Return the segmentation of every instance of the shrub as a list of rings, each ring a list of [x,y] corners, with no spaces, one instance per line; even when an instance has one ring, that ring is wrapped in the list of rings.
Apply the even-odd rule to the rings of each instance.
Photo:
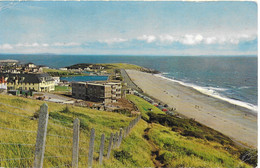
[[[257,151],[256,149],[242,149],[244,150],[240,151],[240,155],[239,158],[243,161],[249,164],[254,166],[255,167],[257,166],[257,162],[258,158]]]
[[[205,139],[205,137],[204,137],[202,132],[193,131],[185,130],[180,134],[184,136],[189,136],[202,139]]]
[[[68,106],[67,106],[60,112],[63,113],[70,113],[70,110]]]
[[[160,161],[165,164],[168,165],[166,164],[170,164],[173,158],[177,158],[176,157],[174,154],[174,153],[167,151],[165,152],[159,156]]]
[[[123,151],[115,151],[114,153],[114,157],[125,165],[126,165],[126,162],[129,161],[135,165],[137,165],[136,161],[135,161],[130,153],[126,151],[122,150]]]
[[[37,112],[36,110],[31,119],[34,120],[34,119],[38,119],[39,117],[40,108],[39,110],[38,108]]]

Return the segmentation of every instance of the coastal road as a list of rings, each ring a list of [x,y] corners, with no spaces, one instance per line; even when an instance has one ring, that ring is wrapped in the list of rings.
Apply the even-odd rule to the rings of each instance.
[[[127,83],[127,87],[128,87],[139,92],[143,92],[142,91],[130,78],[126,72],[125,69],[120,69],[121,73],[121,75],[123,78],[123,82],[126,83]]]

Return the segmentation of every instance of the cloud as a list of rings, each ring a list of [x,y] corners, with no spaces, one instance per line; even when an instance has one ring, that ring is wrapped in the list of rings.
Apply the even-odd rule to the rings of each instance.
[[[136,38],[138,39],[136,40],[146,41],[147,43],[151,43],[156,41],[157,37],[156,39],[156,36],[152,35],[144,35]]]
[[[72,42],[67,43],[55,42],[57,43],[53,43],[52,46],[59,47],[67,47],[80,46],[81,44],[80,43]]]
[[[215,37],[208,37],[204,39],[204,43],[207,44],[212,44],[216,43],[217,38]]]
[[[47,47],[50,45],[46,43],[40,44],[36,42],[33,43],[19,43],[14,45],[14,47],[31,47],[35,48],[40,47]]]
[[[128,41],[128,39],[120,38],[114,38],[110,39],[102,40],[97,40],[101,43],[105,43],[109,44],[120,43]]]
[[[178,40],[174,37],[170,35],[166,34],[162,35],[160,35],[159,38],[160,42],[165,43],[163,42],[167,43],[171,43],[175,41],[176,41]]]
[[[203,39],[203,36],[199,34],[195,35],[188,35],[190,34],[186,35],[179,41],[183,44],[189,45],[193,45],[201,43]]]
[[[9,44],[2,44],[4,45],[0,45],[0,49],[6,50],[10,50],[13,49],[13,46]]]
[[[172,43],[177,42],[184,45],[195,45],[202,44],[209,45],[220,44],[218,45],[231,44],[236,45],[240,43],[241,42],[255,40],[253,39],[257,38],[257,35],[253,35],[241,34],[229,36],[204,36],[200,34],[190,34],[178,35],[164,34],[162,35],[157,35],[159,36],[153,35],[146,35],[140,36],[136,38],[137,40],[144,41],[148,43],[156,42],[162,44],[168,44],[168,45]]]

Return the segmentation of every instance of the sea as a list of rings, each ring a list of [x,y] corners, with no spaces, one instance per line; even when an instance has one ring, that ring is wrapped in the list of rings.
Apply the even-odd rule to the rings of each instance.
[[[13,59],[18,60],[22,63],[32,62],[38,65],[45,65],[54,68],[58,68],[80,63],[127,63],[134,64],[145,67],[155,69],[161,72],[158,76],[181,84],[195,89],[200,92],[233,104],[244,107],[252,111],[257,113],[257,108],[258,96],[257,89],[258,91],[257,71],[258,65],[257,60],[257,56],[121,56],[99,55],[65,55],[43,54],[28,55],[10,54],[0,54],[0,59]]]

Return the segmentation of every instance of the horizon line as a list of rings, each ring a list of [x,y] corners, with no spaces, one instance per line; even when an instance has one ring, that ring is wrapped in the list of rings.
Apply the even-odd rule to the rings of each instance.
[[[168,57],[172,56],[179,57],[188,57],[186,56],[195,57],[205,56],[212,57],[244,57],[242,56],[247,57],[245,56],[252,57],[258,57],[258,54],[251,54],[245,55],[247,54],[231,55],[164,55],[166,54],[161,55],[145,54],[139,54],[141,55],[135,54],[132,55],[128,54],[68,54],[60,53],[62,54],[52,53],[0,53],[0,55],[56,55],[73,56],[147,56]]]

